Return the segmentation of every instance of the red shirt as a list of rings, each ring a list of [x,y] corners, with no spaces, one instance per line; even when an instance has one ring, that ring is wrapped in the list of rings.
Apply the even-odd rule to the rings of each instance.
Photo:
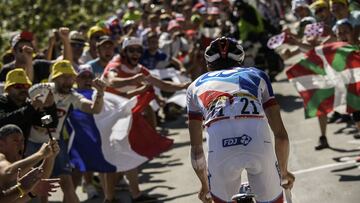
[[[146,76],[150,75],[150,73],[148,69],[140,64],[133,68],[129,68],[125,63],[122,63],[120,56],[116,56],[115,58],[108,63],[104,71],[104,78],[107,78],[110,71],[115,72],[117,73],[117,77],[122,78],[126,78],[131,77],[139,73],[141,73]],[[139,87],[140,86],[129,85],[121,88],[115,88],[109,87],[105,90],[107,91],[116,94],[121,94],[132,89]]]

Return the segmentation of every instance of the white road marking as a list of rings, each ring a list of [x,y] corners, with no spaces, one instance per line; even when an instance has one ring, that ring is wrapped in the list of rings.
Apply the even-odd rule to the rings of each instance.
[[[302,144],[309,142],[310,142],[313,140],[309,138],[306,139],[300,140],[291,141],[289,142],[293,145]]]
[[[355,160],[350,160],[346,162],[345,162],[329,164],[319,166],[306,169],[304,169],[293,172],[293,174],[297,175],[300,174],[311,172],[323,169],[330,168],[338,166],[354,164],[357,165]]]
[[[347,142],[351,144],[356,144],[360,145],[360,140],[351,140]]]

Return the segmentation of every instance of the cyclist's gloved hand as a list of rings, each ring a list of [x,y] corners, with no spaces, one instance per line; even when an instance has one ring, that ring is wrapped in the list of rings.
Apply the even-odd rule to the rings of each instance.
[[[290,172],[287,171],[287,173],[281,175],[281,180],[282,178],[281,184],[283,188],[287,189],[291,189],[293,186],[295,180],[295,176]]]

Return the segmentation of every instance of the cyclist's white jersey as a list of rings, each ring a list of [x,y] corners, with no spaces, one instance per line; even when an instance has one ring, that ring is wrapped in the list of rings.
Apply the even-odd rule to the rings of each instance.
[[[187,93],[187,103],[189,119],[203,119],[206,126],[208,126],[213,122],[224,119],[233,118],[257,118],[261,119],[265,118],[263,109],[276,103],[271,84],[266,74],[262,71],[252,67],[246,68],[239,68],[241,67],[227,70],[215,71],[204,74],[194,81],[189,87]]]
[[[247,169],[249,182],[255,193],[258,202],[280,202],[282,192],[276,158],[273,147],[270,130],[263,110],[277,103],[275,99],[270,80],[264,72],[255,68],[238,68],[210,72],[204,74],[194,81],[189,87],[187,91],[187,103],[189,119],[203,120],[208,134],[208,164],[210,188],[212,194],[215,202],[227,202],[231,201],[231,197],[239,191],[241,180],[241,173],[243,169]],[[271,186],[271,188],[265,188],[266,185]]]

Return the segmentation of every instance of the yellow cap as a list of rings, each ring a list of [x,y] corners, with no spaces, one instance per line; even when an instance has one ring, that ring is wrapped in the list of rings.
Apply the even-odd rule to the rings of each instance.
[[[61,60],[52,65],[52,70],[50,78],[52,80],[64,74],[70,74],[76,76],[77,76],[77,74],[69,60]]]
[[[327,1],[323,0],[318,0],[314,2],[310,5],[310,7],[311,9],[316,10],[322,8],[328,8],[329,6]]]
[[[25,70],[21,68],[16,68],[16,69],[9,71],[6,76],[6,80],[5,82],[4,89],[6,89],[11,86],[17,84],[23,84],[32,85],[31,81],[30,80],[27,76]]]
[[[348,1],[346,0],[330,0],[330,6],[332,6],[332,4],[336,3],[340,3],[346,5],[348,5]]]
[[[90,39],[93,34],[97,32],[103,32],[105,35],[105,32],[103,28],[99,26],[98,27],[97,25],[92,27],[88,30],[87,35],[88,39]]]

